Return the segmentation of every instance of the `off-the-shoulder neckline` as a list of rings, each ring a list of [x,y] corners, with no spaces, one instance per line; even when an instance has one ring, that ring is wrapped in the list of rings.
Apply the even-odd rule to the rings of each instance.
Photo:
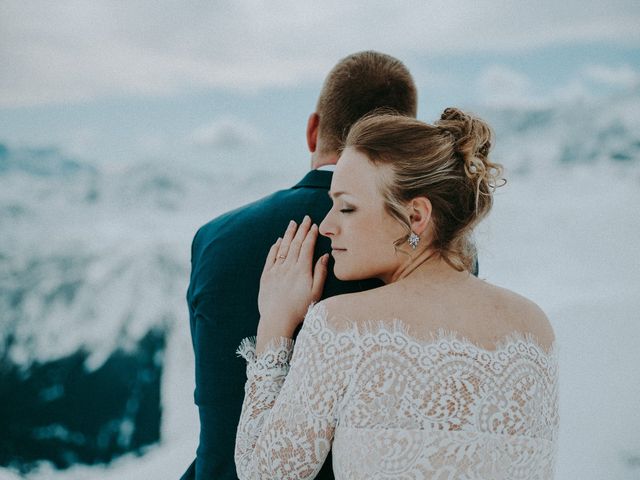
[[[389,320],[377,320],[353,321],[351,331],[355,330],[360,335],[376,335],[383,331],[392,335],[399,334],[414,344],[423,348],[445,344],[452,346],[456,343],[475,349],[479,352],[493,356],[502,354],[514,345],[523,345],[527,347],[532,347],[541,355],[549,359],[556,358],[558,348],[555,338],[548,349],[543,347],[535,335],[528,332],[513,331],[498,341],[493,348],[487,348],[454,330],[439,328],[430,332],[430,338],[419,337],[412,333],[410,325],[398,318],[393,318]],[[331,330],[338,333],[344,331],[332,327],[329,323],[327,309],[323,302],[310,304],[307,315],[318,312],[317,317]]]

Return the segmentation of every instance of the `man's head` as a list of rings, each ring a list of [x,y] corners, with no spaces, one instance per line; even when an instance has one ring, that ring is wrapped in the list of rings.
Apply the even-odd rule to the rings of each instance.
[[[391,56],[373,51],[366,51],[353,54],[341,60],[331,71],[326,78],[318,100],[316,111],[310,116],[307,131],[307,140],[313,156],[312,161],[314,167],[329,163],[335,163],[340,149],[352,124],[368,113],[379,108],[391,109],[402,115],[415,117],[417,109],[417,93],[413,78],[403,63]]]

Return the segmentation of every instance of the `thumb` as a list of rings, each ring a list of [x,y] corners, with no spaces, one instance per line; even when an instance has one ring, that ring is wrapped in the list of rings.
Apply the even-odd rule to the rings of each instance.
[[[329,258],[328,254],[325,254],[320,257],[316,263],[313,274],[312,289],[312,294],[314,301],[320,300],[322,293],[328,270],[328,262]]]

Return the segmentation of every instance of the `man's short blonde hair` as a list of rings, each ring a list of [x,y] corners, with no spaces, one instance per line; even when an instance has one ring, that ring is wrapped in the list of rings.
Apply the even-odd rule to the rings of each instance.
[[[332,153],[340,150],[352,124],[365,115],[376,109],[389,109],[406,116],[415,117],[417,112],[417,92],[412,76],[406,67],[397,59],[388,55],[373,51],[365,51],[353,54],[341,60],[331,71],[326,78],[318,100],[316,111],[320,118],[319,133],[322,140],[320,153]]]

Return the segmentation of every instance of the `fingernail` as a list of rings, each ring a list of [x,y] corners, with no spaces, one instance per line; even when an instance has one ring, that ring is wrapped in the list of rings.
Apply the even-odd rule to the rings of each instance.
[[[294,220],[291,220],[289,224],[289,228],[290,227],[296,226],[294,225],[296,224]]]
[[[307,222],[311,220],[309,216],[307,215],[306,214],[303,221]]]

